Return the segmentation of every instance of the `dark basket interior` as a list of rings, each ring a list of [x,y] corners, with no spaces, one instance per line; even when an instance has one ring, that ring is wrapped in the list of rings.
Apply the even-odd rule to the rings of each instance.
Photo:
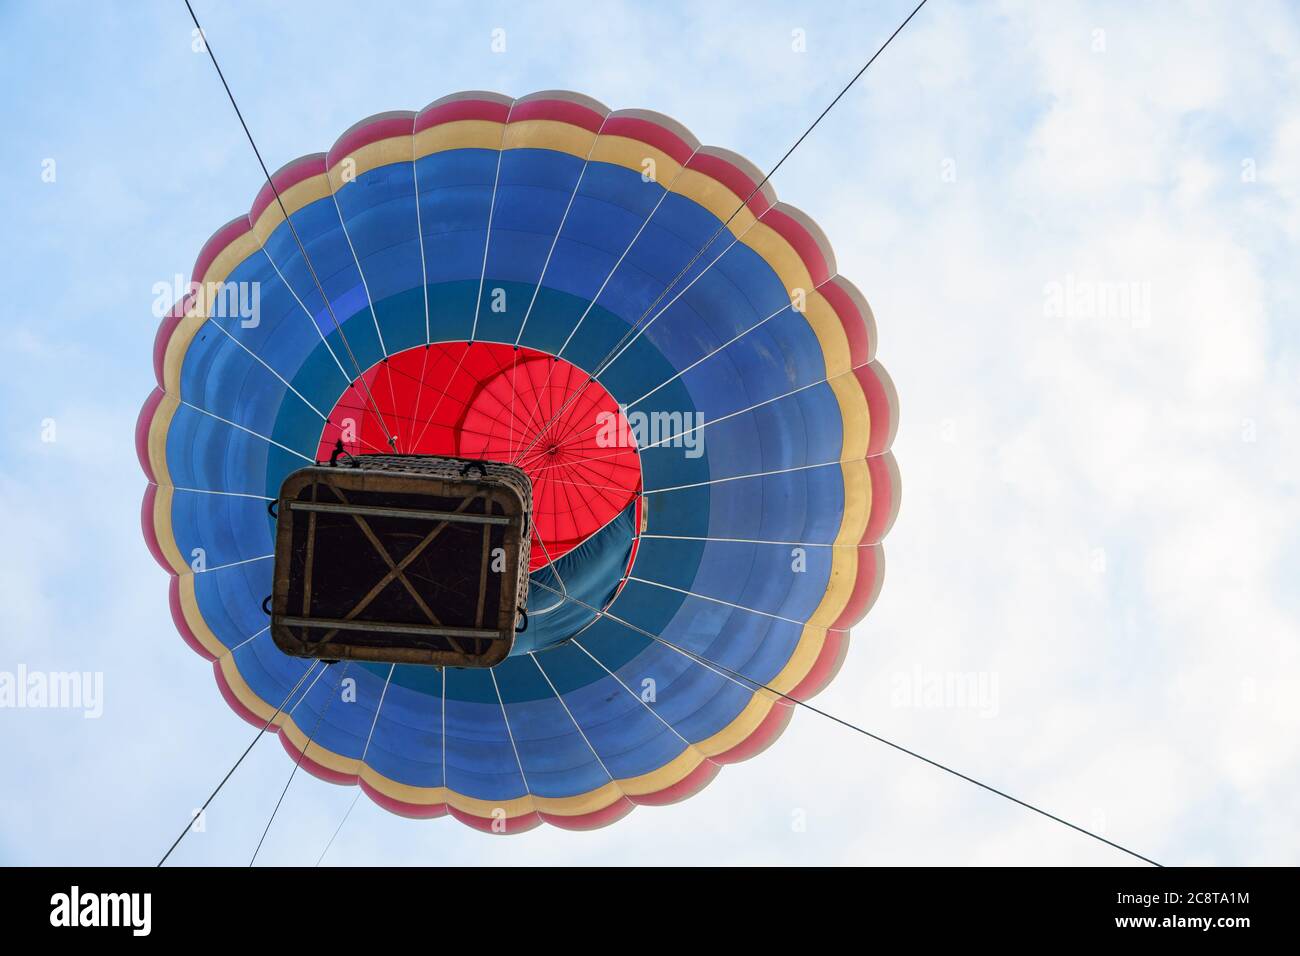
[[[497,642],[512,642],[516,606],[526,597],[527,515],[518,509],[518,495],[500,494],[501,474],[489,478],[474,470],[463,476],[461,462],[442,458],[410,462],[399,459],[402,471],[384,469],[377,460],[355,467],[305,469],[286,480],[280,503],[273,625],[282,648],[301,656],[476,665],[505,656]],[[348,475],[365,487],[346,487]]]

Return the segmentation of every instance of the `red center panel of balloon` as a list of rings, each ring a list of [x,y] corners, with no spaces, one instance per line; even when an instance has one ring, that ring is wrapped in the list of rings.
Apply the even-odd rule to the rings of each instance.
[[[621,409],[605,388],[570,363],[543,352],[498,343],[460,342],[415,347],[374,365],[342,395],[328,416],[316,457],[327,461],[340,437],[350,454],[391,454],[390,434],[399,453],[440,455],[515,463],[531,477],[533,486],[533,530],[530,571],[574,549],[631,504],[641,487],[640,464],[631,432]]]

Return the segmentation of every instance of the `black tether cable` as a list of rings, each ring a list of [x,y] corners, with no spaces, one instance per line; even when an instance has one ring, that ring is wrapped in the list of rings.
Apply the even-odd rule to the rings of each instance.
[[[341,687],[348,664],[344,664],[340,671],[340,676],[334,691],[327,700],[316,720],[312,733],[308,736],[302,749],[299,753],[295,764],[260,838],[248,865],[252,867],[288,791],[297,772],[330,706]]]
[[[354,353],[319,279],[273,179],[220,67],[210,44],[197,18],[189,0],[184,0],[185,4],[206,51],[214,67],[273,193],[287,225],[308,269],[356,372],[358,382],[364,390],[391,448],[396,451],[396,440],[387,426],[367,383]]]
[[[660,643],[708,668],[725,673],[755,690],[766,691],[883,744],[970,783],[1156,867],[1162,867],[1156,861],[1014,796],[850,722],[744,675],[652,633],[606,611],[602,612],[591,605],[569,595],[560,595],[600,616],[605,617],[656,642]],[[538,581],[538,586],[559,596],[559,591]]]
[[[265,732],[284,709],[297,690],[316,667],[317,661],[313,661],[286,696],[280,705],[259,731],[241,755],[198,810],[194,817],[201,815],[209,805]],[[161,867],[193,826],[193,818],[183,830],[156,865]]]

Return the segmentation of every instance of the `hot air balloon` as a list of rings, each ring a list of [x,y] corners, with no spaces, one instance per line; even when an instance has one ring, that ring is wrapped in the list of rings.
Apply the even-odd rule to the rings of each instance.
[[[679,123],[648,110],[610,110],[582,94],[548,91],[516,99],[478,91],[445,96],[418,112],[380,113],[354,125],[329,149],[282,166],[243,214],[216,231],[198,255],[189,292],[161,322],[153,354],[157,383],[138,420],[137,447],[148,481],[141,514],[145,540],[170,579],[170,609],[183,640],[212,663],[219,690],[234,711],[259,727],[271,719],[286,750],[317,778],[357,786],[386,809],[415,818],[448,815],[488,832],[517,833],[545,822],[572,830],[601,827],[642,805],[672,804],[701,790],[724,765],[756,755],[780,736],[794,708],[833,679],[848,649],[849,630],[872,605],[884,574],[881,542],[897,511],[900,484],[889,448],[898,417],[894,387],[875,359],[876,325],[863,295],[838,273],[827,239],[806,215],[778,201],[758,168],[730,151],[702,145]],[[350,461],[388,460],[416,470],[426,456],[513,466],[527,476],[521,628],[492,667],[349,659],[326,664],[282,650],[268,618],[287,478],[305,469],[346,471]],[[391,551],[377,586],[435,593],[446,581]],[[324,546],[319,560],[352,561]]]

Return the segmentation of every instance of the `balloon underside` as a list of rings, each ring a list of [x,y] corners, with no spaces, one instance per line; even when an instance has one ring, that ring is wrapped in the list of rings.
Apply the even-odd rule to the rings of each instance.
[[[137,443],[150,482],[143,513],[146,540],[172,577],[171,602],[181,635],[210,660],[227,701],[260,727],[311,664],[278,652],[265,628],[275,524],[265,509],[286,474],[319,458],[355,412],[358,452],[380,440],[377,419],[392,417],[401,451],[466,450],[504,459],[520,453],[523,429],[569,468],[534,465],[535,491],[552,481],[542,534],[555,551],[534,565],[534,581],[563,586],[602,615],[571,601],[536,619],[512,656],[490,671],[338,663],[308,682],[277,721],[283,743],[318,777],[361,785],[382,806],[412,816],[454,815],[479,828],[511,833],[545,822],[581,829],[614,821],[638,804],[671,803],[700,789],[723,764],[755,754],[779,735],[792,709],[646,636],[647,632],[797,698],[815,694],[836,672],[847,646],[847,632],[875,598],[884,564],[879,545],[898,505],[897,475],[888,449],[897,417],[892,385],[873,359],[875,332],[865,300],[835,273],[826,242],[805,218],[760,189],[726,229],[721,225],[762,178],[740,158],[700,146],[672,121],[639,111],[608,113],[582,96],[548,93],[513,101],[489,94],[457,94],[416,113],[384,114],[353,127],[329,153],[292,162],[274,178],[343,332],[334,323],[270,191],[205,245],[194,280],[258,290],[257,322],[187,299],[161,325],[156,356],[159,387],[143,409]],[[634,452],[596,442],[597,419],[642,426]],[[552,415],[572,395],[577,412],[557,431]],[[531,588],[529,607],[556,606],[552,592]],[[356,702],[339,705],[340,683],[355,680]],[[505,410],[513,395],[530,411]],[[663,295],[700,249],[699,260]],[[580,390],[594,372],[591,401]]]

